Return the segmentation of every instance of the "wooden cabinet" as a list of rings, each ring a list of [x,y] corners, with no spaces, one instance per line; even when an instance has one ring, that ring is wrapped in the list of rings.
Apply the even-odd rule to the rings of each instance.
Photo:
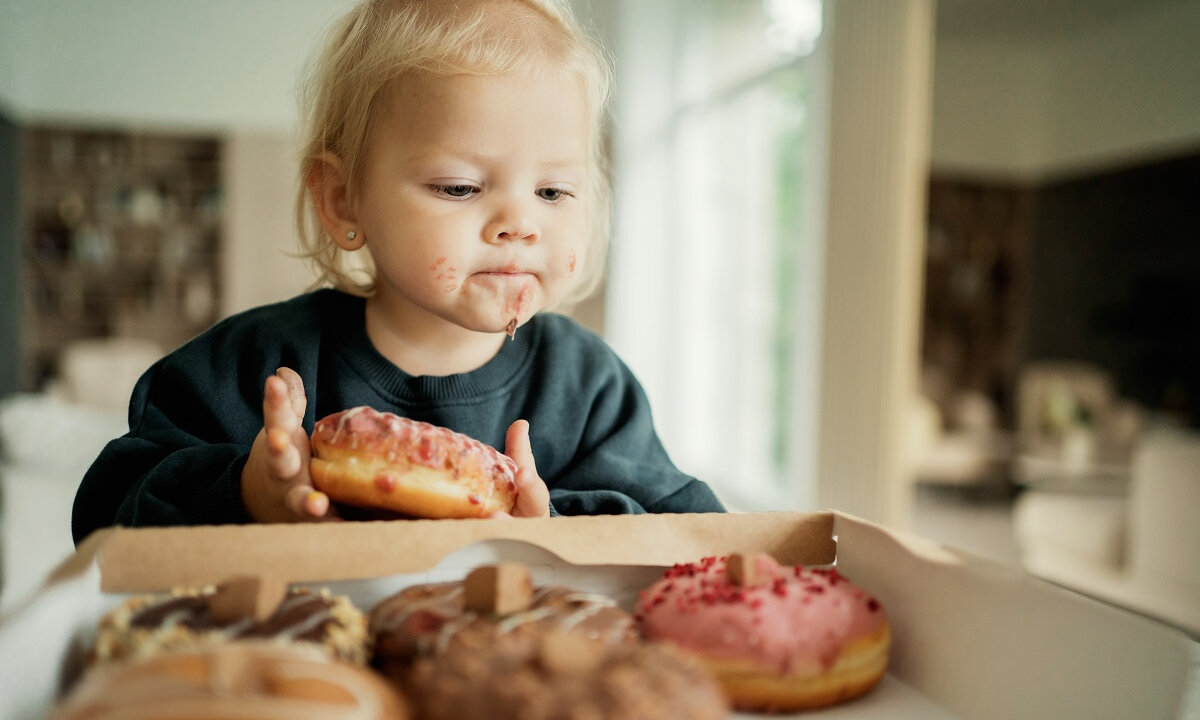
[[[23,130],[21,180],[23,321],[22,354],[24,385],[36,390],[55,374],[60,351],[74,340],[113,336],[151,339],[167,351],[214,322],[219,310],[221,289],[219,258],[222,247],[221,143],[217,137],[30,125]]]
[[[921,353],[927,381],[926,392],[939,401],[948,402],[965,391],[980,393],[992,401],[999,424],[1011,428],[1016,375],[1025,356],[1030,252],[1034,217],[1035,189],[1014,183],[996,182],[934,175],[929,190],[925,280]],[[953,422],[953,408],[941,407],[945,415]]]

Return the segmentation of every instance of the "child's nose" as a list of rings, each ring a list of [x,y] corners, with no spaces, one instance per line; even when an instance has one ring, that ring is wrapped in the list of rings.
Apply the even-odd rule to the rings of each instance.
[[[535,221],[520,203],[514,201],[506,203],[497,209],[493,217],[484,228],[483,235],[483,241],[494,244],[517,240],[532,243],[538,240],[539,234]]]

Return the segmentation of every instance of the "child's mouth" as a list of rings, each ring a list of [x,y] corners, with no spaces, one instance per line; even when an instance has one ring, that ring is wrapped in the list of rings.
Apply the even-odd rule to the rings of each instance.
[[[496,270],[474,272],[470,278],[485,285],[493,285],[507,293],[513,290],[514,285],[523,285],[533,280],[535,276],[532,272],[524,271]]]

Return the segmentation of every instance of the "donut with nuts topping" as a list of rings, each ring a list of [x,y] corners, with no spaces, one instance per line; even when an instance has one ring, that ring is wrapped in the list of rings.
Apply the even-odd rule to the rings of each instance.
[[[419,660],[411,669],[414,709],[423,720],[633,720],[722,720],[729,716],[729,704],[716,681],[700,662],[665,643],[626,643],[611,645],[576,634],[552,632],[524,639],[505,634],[488,643],[481,634],[468,636],[457,650]]]
[[[96,665],[141,659],[164,653],[240,640],[261,639],[280,645],[312,645],[335,658],[363,665],[369,654],[366,616],[345,596],[332,594],[325,588],[290,587],[280,579],[268,576],[238,576],[214,586],[176,588],[169,593],[141,594],[128,598],[101,618],[89,656],[89,664]]]

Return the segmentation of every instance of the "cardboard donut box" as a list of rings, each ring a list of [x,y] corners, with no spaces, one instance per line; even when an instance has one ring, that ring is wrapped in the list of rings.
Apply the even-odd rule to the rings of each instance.
[[[537,583],[559,583],[612,596],[625,608],[669,566],[716,554],[767,552],[785,564],[825,565],[835,563],[840,572],[876,596],[889,614],[893,635],[888,674],[870,694],[849,703],[795,717],[922,719],[1045,718],[1063,720],[1200,718],[1200,643],[1183,632],[1034,578],[1019,569],[990,562],[837,512],[799,513],[756,513],[579,517],[524,520],[409,521],[134,529],[114,528],[95,533],[55,570],[40,592],[0,622],[0,720],[42,720],[81,673],[81,661],[99,617],[130,594],[217,583],[235,575],[281,573],[296,585],[323,586],[348,597],[365,610],[396,590],[414,583],[459,578],[478,565],[507,560],[526,563]]]

